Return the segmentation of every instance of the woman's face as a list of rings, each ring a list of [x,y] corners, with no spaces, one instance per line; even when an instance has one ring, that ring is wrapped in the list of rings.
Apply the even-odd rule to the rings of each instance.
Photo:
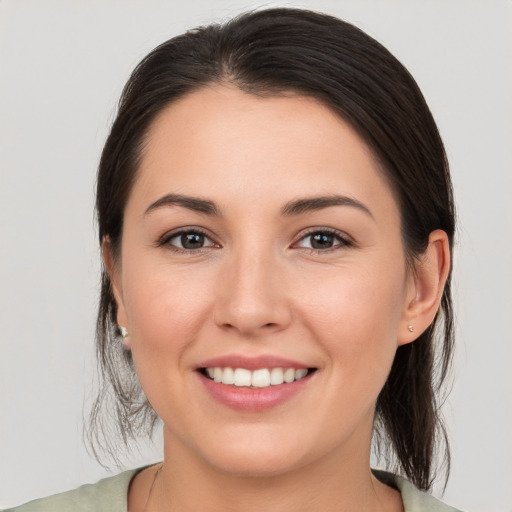
[[[409,342],[404,315],[413,290],[404,259],[398,206],[367,146],[345,122],[315,100],[296,96],[264,98],[249,95],[229,86],[211,86],[190,94],[163,110],[150,129],[138,175],[125,210],[120,261],[113,272],[119,323],[126,326],[137,372],[147,397],[165,425],[164,440],[169,453],[227,472],[248,475],[278,474],[321,461],[368,457],[376,399],[388,375],[398,343]]]

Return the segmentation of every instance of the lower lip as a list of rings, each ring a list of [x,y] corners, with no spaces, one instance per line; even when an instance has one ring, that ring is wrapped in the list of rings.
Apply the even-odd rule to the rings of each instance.
[[[208,393],[216,400],[226,406],[236,410],[245,411],[257,412],[269,409],[275,407],[284,403],[300,392],[310,381],[315,372],[309,374],[302,379],[289,383],[261,388],[257,388],[239,387],[218,383],[197,372]]]

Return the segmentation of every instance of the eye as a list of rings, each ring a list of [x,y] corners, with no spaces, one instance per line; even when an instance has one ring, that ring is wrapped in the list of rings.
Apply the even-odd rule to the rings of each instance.
[[[317,251],[326,251],[333,249],[350,246],[353,245],[351,241],[340,233],[336,231],[326,230],[319,230],[308,233],[300,239],[296,246]]]
[[[208,247],[217,247],[217,245],[204,233],[198,230],[181,230],[183,231],[176,232],[169,235],[164,235],[157,245],[162,246],[170,246],[173,250],[180,251],[190,251],[199,250]]]

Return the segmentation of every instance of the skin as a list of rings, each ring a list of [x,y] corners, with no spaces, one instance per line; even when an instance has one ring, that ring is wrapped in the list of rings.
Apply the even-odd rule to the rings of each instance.
[[[399,493],[372,477],[369,465],[371,437],[376,399],[387,378],[397,346],[411,342],[434,320],[450,264],[447,237],[442,231],[432,232],[427,250],[412,273],[407,269],[401,237],[399,208],[370,150],[349,125],[316,100],[292,95],[261,98],[241,92],[232,85],[215,85],[193,92],[163,110],[150,128],[138,175],[125,210],[120,260],[114,261],[107,238],[103,245],[104,259],[114,285],[119,324],[128,327],[127,348],[131,349],[141,386],[164,424],[164,462],[153,489],[147,510],[214,511],[403,510]],[[318,369],[301,392],[283,404],[260,413],[234,411],[210,398],[194,368],[205,359],[233,353],[251,356],[270,354],[302,361]],[[281,209],[292,200],[335,194],[353,199],[365,206],[337,205],[285,216]],[[166,194],[181,194],[214,201],[222,216],[207,215],[176,204],[147,209]],[[157,467],[142,471],[133,481],[129,495],[129,511],[144,510]],[[179,249],[180,236],[169,236],[191,226],[206,232],[205,246],[198,250]],[[337,230],[331,248],[312,249],[312,231]]]

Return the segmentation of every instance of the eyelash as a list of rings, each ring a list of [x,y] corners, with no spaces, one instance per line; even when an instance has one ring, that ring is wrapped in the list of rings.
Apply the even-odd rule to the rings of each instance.
[[[208,235],[207,233],[200,229],[195,227],[193,228],[181,229],[181,230],[163,235],[157,242],[157,247],[165,247],[169,249],[174,252],[180,253],[191,254],[198,254],[203,252],[211,247],[218,247],[218,244],[215,244]],[[204,236],[204,237],[212,242],[212,245],[195,249],[187,249],[178,247],[170,243],[172,239],[180,237],[185,234],[188,234]]]
[[[156,247],[166,247],[174,252],[188,254],[199,254],[212,247],[217,248],[220,246],[212,241],[206,232],[198,228],[194,227],[163,235],[156,243]],[[312,247],[302,247],[302,249],[315,254],[328,253],[339,249],[354,246],[353,242],[343,233],[337,230],[330,228],[314,228],[301,235],[298,241],[293,244],[295,246],[300,242],[314,235],[326,235],[334,237],[338,243],[332,247],[325,249],[316,249]],[[198,235],[203,236],[213,244],[208,246],[194,249],[188,249],[182,248],[170,243],[172,239],[183,236],[185,234]]]
[[[352,247],[355,244],[344,233],[334,229],[330,228],[312,228],[301,236],[298,241],[294,245],[314,235],[325,235],[332,236],[338,243],[332,247],[325,249],[317,249],[310,247],[304,247],[302,248],[314,254],[324,253],[328,253],[344,248]]]

